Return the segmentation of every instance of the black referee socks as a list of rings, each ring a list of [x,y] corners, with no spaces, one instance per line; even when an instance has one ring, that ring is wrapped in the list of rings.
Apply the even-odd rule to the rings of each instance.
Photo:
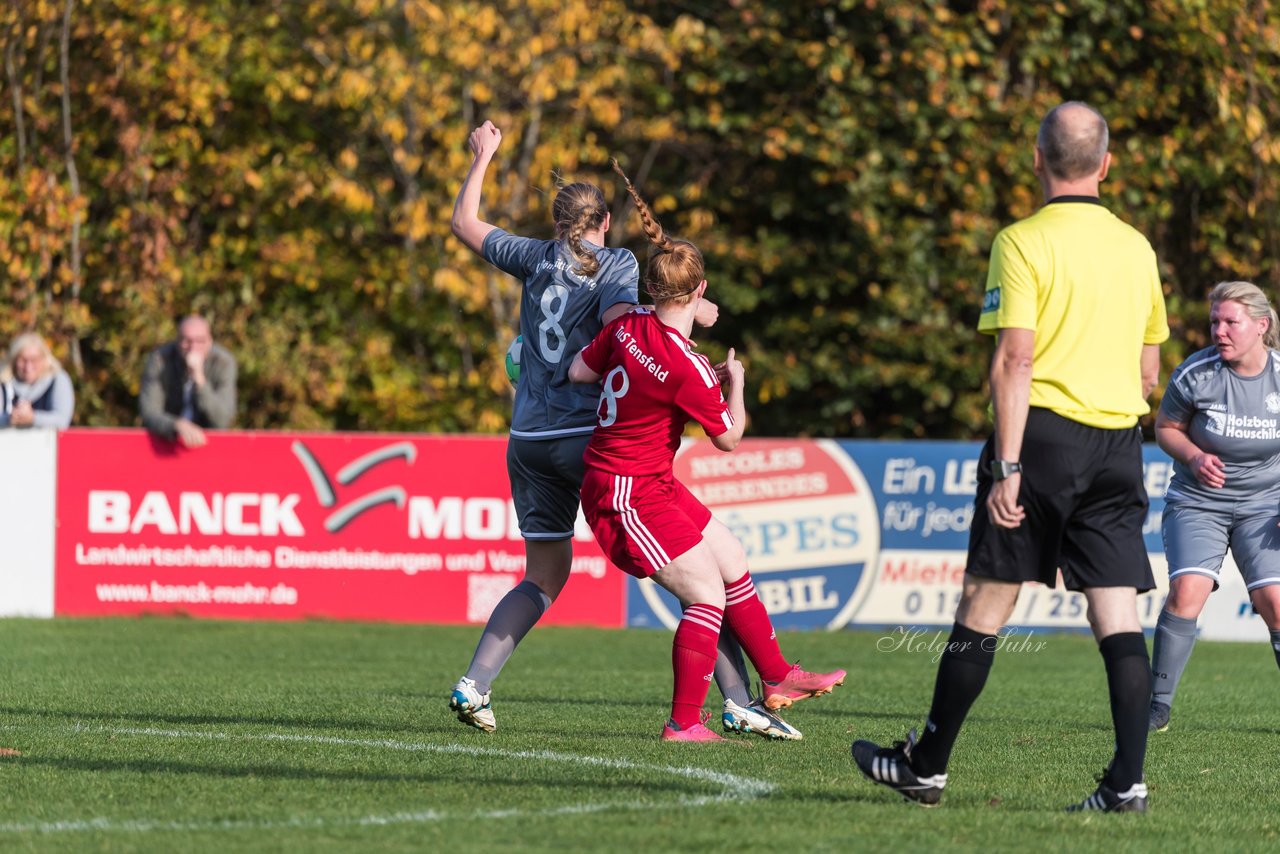
[[[997,636],[979,633],[956,622],[941,657],[935,684],[935,691],[925,730],[911,754],[911,764],[917,775],[930,776],[945,772],[952,749],[972,704],[982,692],[992,664],[997,643]]]
[[[1103,782],[1117,792],[1127,791],[1133,784],[1141,782],[1148,732],[1148,712],[1151,693],[1151,671],[1146,644],[1142,632],[1115,633],[1101,640],[1098,646],[1106,667],[1116,745],[1115,757]]]

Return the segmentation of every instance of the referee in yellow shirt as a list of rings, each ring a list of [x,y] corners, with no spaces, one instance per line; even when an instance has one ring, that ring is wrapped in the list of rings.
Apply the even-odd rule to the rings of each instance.
[[[1050,111],[1039,128],[1033,164],[1047,202],[1037,213],[1001,231],[993,244],[979,330],[997,337],[990,374],[996,428],[981,454],[976,502],[988,512],[974,514],[963,592],[947,647],[940,660],[933,699],[923,735],[883,748],[867,740],[853,743],[853,757],[865,775],[923,806],[937,805],[946,782],[948,758],[969,710],[983,689],[1003,627],[1012,614],[1023,581],[1055,586],[1060,567],[1065,587],[1085,593],[1089,621],[1106,666],[1116,750],[1094,793],[1068,809],[1143,813],[1148,805],[1143,775],[1150,687],[1150,663],[1136,608],[1136,595],[1155,586],[1142,534],[1147,508],[1138,417],[1150,411],[1146,399],[1158,377],[1158,346],[1169,334],[1155,256],[1148,240],[1101,205],[1098,189],[1110,166],[1107,124],[1098,111],[1080,102],[1066,102]]]

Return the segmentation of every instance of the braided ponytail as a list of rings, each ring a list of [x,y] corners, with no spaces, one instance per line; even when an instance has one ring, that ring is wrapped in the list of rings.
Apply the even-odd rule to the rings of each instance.
[[[561,234],[577,264],[574,273],[591,278],[599,271],[600,263],[594,252],[581,241],[585,233],[601,226],[608,212],[603,195],[599,188],[591,184],[579,182],[564,186],[557,194],[553,204],[553,216],[557,231]]]
[[[672,252],[673,242],[665,233],[663,228],[653,215],[650,209],[620,166],[616,158],[611,158],[612,169],[623,179],[625,187],[635,204],[640,217],[643,231],[651,244],[658,250],[664,252]]]
[[[594,212],[589,209],[583,209],[577,218],[570,226],[565,235],[565,239],[571,253],[579,263],[574,272],[581,276],[592,277],[599,271],[600,263],[595,254],[582,243],[582,236],[588,229],[588,224],[593,217]]]
[[[648,293],[657,302],[673,301],[685,302],[704,280],[704,263],[700,251],[691,242],[672,238],[666,233],[615,158],[611,162],[613,169],[623,180],[628,193],[634,201],[641,220],[642,228],[651,247],[646,269],[645,286]]]

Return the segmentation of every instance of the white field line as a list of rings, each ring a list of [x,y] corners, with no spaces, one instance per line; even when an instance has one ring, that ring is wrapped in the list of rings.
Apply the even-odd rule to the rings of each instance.
[[[771,783],[726,772],[688,766],[655,765],[627,760],[544,751],[519,751],[451,744],[435,744],[384,739],[360,739],[285,733],[247,734],[140,728],[87,727],[79,725],[69,728],[71,732],[177,739],[308,743],[400,751],[522,759],[573,764],[613,769],[646,771],[698,780],[719,787],[719,793],[665,802],[582,803],[542,809],[499,809],[450,812],[431,810],[348,817],[297,816],[276,820],[233,820],[202,822],[181,822],[143,819],[117,820],[102,817],[82,820],[0,823],[0,834],[100,831],[149,832],[160,831],[197,832],[236,830],[303,829],[354,826],[384,826],[458,820],[464,821],[588,814],[609,811],[702,806],[715,803],[752,800],[770,795],[777,788]],[[12,730],[22,728],[10,725],[0,729]]]

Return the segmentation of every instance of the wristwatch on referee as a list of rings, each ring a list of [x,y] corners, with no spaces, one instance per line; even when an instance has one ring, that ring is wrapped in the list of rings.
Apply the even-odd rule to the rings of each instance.
[[[991,464],[991,472],[994,481],[1002,481],[1012,476],[1013,474],[1022,472],[1022,466],[1020,462],[997,460],[993,460]]]

